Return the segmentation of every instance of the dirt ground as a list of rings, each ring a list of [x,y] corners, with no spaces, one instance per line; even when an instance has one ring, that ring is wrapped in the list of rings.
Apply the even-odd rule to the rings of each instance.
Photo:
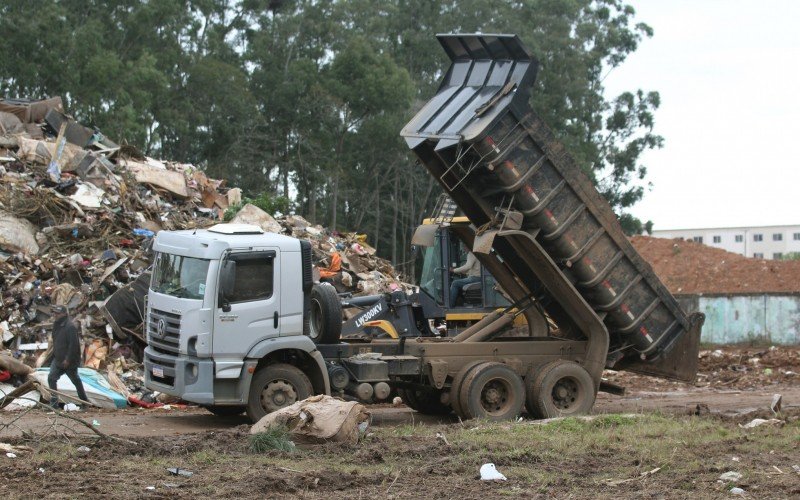
[[[186,498],[204,496],[219,498],[316,497],[347,496],[352,498],[440,496],[446,498],[524,497],[629,498],[708,498],[726,495],[733,486],[741,487],[752,497],[787,498],[800,496],[800,367],[798,349],[732,348],[703,352],[698,380],[692,385],[609,371],[608,379],[628,387],[625,396],[598,394],[595,420],[588,422],[570,419],[543,425],[530,420],[500,424],[423,416],[403,406],[374,405],[371,434],[358,446],[325,445],[288,452],[252,453],[248,446],[248,425],[243,417],[217,418],[198,408],[81,412],[81,418],[99,423],[98,430],[136,443],[99,440],[81,426],[41,411],[31,412],[0,433],[0,441],[32,448],[11,459],[0,455],[5,481],[0,482],[0,495],[15,498],[69,498],[81,496],[108,498]],[[777,417],[768,409],[774,393],[784,396],[779,425],[745,429],[740,426],[757,417],[767,419]],[[493,462],[510,480],[498,483],[481,482],[477,470],[485,462]],[[743,476],[735,482],[721,482],[718,476],[731,470]],[[168,473],[170,466],[192,471],[191,478]],[[7,423],[13,415],[1,414],[0,423]]]

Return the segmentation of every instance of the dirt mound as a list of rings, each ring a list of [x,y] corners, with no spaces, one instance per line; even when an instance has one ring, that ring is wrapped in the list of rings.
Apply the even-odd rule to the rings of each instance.
[[[793,293],[800,292],[800,261],[780,261],[753,259],[691,241],[643,236],[635,236],[630,240],[636,249],[652,267],[673,294]]]

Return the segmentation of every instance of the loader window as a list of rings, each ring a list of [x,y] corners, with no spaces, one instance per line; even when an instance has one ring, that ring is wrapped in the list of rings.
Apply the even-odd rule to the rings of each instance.
[[[225,298],[229,303],[245,302],[268,299],[273,293],[274,253],[260,253],[233,255],[226,259],[236,263],[235,267],[230,272],[234,273],[231,289],[226,291]]]
[[[420,288],[439,303],[443,303],[443,278],[441,252],[441,236],[437,233],[433,247],[424,247],[421,253],[423,259],[421,272],[419,282]]]

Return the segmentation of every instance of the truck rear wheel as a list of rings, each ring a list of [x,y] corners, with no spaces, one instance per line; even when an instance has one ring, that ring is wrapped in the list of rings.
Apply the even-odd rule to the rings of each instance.
[[[307,398],[313,395],[313,387],[308,377],[298,368],[289,364],[276,364],[263,367],[255,373],[251,382],[247,407],[246,409],[248,417],[255,423],[267,414]]]
[[[340,338],[342,325],[342,313],[341,302],[334,287],[326,284],[314,285],[311,292],[310,307],[310,315],[307,334],[315,344],[321,344],[338,343]]]
[[[562,416],[573,416],[586,414],[592,409],[596,395],[594,381],[587,371],[576,362],[564,360],[559,360],[546,365],[528,382],[527,393],[527,409],[534,418],[552,418]]]
[[[459,396],[462,385],[465,378],[475,367],[483,363],[479,361],[474,361],[467,364],[460,369],[456,374],[453,379],[450,392],[450,404],[454,412],[463,419],[467,419],[461,407]]]
[[[435,390],[425,391],[427,390],[418,390],[411,388],[400,388],[397,392],[405,404],[417,412],[427,415],[446,415],[452,412],[450,407],[441,402],[441,391]]]
[[[477,366],[469,372],[461,385],[458,404],[464,418],[482,418],[495,421],[507,420],[515,418],[521,413],[525,400],[525,389],[521,377],[510,367],[501,363],[487,362]]]

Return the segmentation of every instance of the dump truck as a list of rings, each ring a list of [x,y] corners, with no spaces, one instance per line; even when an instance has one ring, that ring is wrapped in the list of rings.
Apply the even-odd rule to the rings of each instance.
[[[411,150],[472,223],[460,228],[459,238],[469,246],[509,299],[508,306],[490,313],[455,336],[421,335],[382,339],[341,340],[341,303],[332,286],[313,283],[310,244],[286,236],[262,233],[257,227],[220,224],[207,230],[159,232],[153,246],[156,256],[147,307],[145,386],[203,405],[218,415],[246,411],[252,420],[316,393],[334,394],[369,402],[387,400],[395,391],[413,409],[430,414],[455,413],[462,418],[512,419],[524,411],[536,418],[589,413],[601,388],[604,367],[690,381],[696,374],[702,314],[687,315],[626,238],[614,213],[527,102],[538,64],[515,35],[458,34],[437,36],[452,62],[437,93],[400,132]],[[526,335],[506,335],[521,315],[525,318]]]

